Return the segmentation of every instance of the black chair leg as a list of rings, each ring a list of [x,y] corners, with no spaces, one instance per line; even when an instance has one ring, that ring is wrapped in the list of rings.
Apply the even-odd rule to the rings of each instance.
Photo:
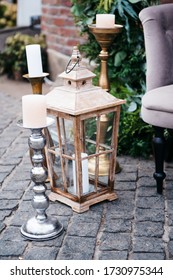
[[[166,175],[164,171],[164,162],[165,148],[164,129],[159,127],[154,127],[155,131],[155,135],[153,139],[153,145],[155,160],[155,171],[153,175],[156,181],[157,185],[157,192],[160,194],[162,194],[163,188],[163,180],[165,179]]]

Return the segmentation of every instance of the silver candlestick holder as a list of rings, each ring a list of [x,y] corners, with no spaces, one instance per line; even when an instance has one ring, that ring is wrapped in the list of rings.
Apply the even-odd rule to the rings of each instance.
[[[30,240],[34,240],[39,241],[52,239],[60,235],[63,231],[63,227],[61,223],[55,218],[47,216],[46,211],[49,206],[49,199],[46,193],[47,188],[45,182],[48,176],[47,168],[43,165],[44,157],[43,150],[46,144],[46,139],[42,131],[44,127],[42,128],[30,128],[31,134],[28,140],[29,147],[33,150],[32,160],[33,166],[31,170],[31,179],[34,183],[33,189],[34,193],[34,196],[32,201],[32,205],[36,212],[36,215],[28,220],[27,222],[22,225],[21,230],[21,234],[26,238]],[[48,121],[48,125],[47,126],[53,123],[53,119],[47,117]],[[18,126],[25,128],[23,125],[22,119],[18,122]]]

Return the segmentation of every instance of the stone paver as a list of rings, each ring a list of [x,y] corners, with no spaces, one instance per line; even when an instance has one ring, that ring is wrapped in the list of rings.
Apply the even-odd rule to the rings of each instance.
[[[128,157],[117,157],[123,171],[116,175],[115,191],[118,193],[118,199],[111,202],[105,201],[91,207],[87,212],[80,214],[73,212],[71,208],[58,202],[51,202],[48,211],[48,215],[56,216],[64,226],[64,231],[60,236],[52,240],[39,242],[26,240],[21,236],[20,229],[22,224],[35,213],[31,203],[33,195],[32,188],[32,183],[30,180],[30,171],[31,165],[28,150],[28,141],[29,131],[19,128],[16,124],[21,114],[21,100],[20,96],[14,97],[6,93],[0,92],[0,109],[1,113],[0,132],[0,259],[48,260],[110,260],[135,260],[139,259],[150,260],[160,260],[173,259],[173,192],[172,188],[173,182],[173,164],[170,163],[167,167],[168,176],[165,183],[165,189],[162,196],[156,193],[155,181],[152,176],[154,168],[154,164],[153,160],[136,159]],[[48,193],[51,187],[47,183]]]

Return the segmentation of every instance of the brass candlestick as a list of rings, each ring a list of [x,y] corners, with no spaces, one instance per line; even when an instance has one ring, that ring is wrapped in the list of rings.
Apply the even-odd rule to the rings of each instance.
[[[42,73],[42,76],[38,77],[29,77],[29,74],[26,74],[22,76],[27,79],[28,79],[31,84],[32,88],[33,95],[34,94],[42,94],[42,86],[44,78],[48,76],[50,74],[48,73]]]
[[[107,63],[109,55],[108,50],[113,40],[122,30],[123,26],[121,25],[117,25],[115,24],[113,28],[100,28],[95,26],[97,25],[93,24],[88,26],[90,31],[95,37],[95,38],[101,47],[101,51],[99,55],[99,57],[101,61],[101,70],[99,80],[99,86],[100,86],[107,91],[110,91],[110,85],[108,75],[108,68]],[[109,169],[108,159],[106,154],[103,154],[100,159],[99,174],[101,176],[103,176],[108,175]],[[101,124],[102,144],[106,143],[105,142],[105,137],[108,126],[109,119],[107,115],[102,115],[101,118]],[[95,159],[93,163],[91,160],[89,170],[90,174],[94,173],[95,167]],[[120,172],[121,171],[121,167],[119,165],[118,160],[116,163],[116,173]],[[103,149],[105,148],[101,148],[99,149]]]

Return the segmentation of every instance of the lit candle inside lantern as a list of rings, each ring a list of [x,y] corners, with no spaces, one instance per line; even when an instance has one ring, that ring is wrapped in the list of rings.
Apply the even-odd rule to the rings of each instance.
[[[113,14],[97,14],[96,17],[96,27],[99,28],[113,28],[115,24],[115,15]]]
[[[26,95],[22,97],[22,104],[23,122],[23,126],[27,128],[39,128],[46,127],[47,125],[47,116],[46,101],[46,97],[43,95],[35,95],[31,94],[33,95]]]
[[[84,159],[83,161],[82,159],[82,179],[83,193],[85,193],[89,192],[89,183],[88,166],[88,159]],[[77,193],[76,186],[76,167],[75,160],[73,160],[73,180],[74,188],[74,192]],[[81,158],[87,157],[88,156],[87,153],[81,153]],[[74,155],[73,156],[74,158]]]
[[[34,44],[32,45],[27,45],[26,48],[26,53],[27,61],[28,71],[29,77],[38,77],[42,76],[43,72],[41,56],[41,49],[39,44]]]

